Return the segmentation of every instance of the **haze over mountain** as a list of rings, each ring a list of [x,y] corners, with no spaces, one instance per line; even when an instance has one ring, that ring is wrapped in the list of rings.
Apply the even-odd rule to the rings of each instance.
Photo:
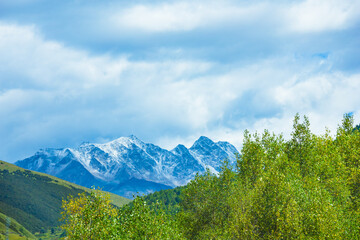
[[[46,173],[86,187],[97,186],[101,187],[105,190],[118,194],[122,196],[131,197],[135,194],[150,193],[158,190],[172,188],[177,186],[184,185],[192,179],[197,172],[202,173],[208,168],[211,172],[216,173],[220,170],[221,165],[224,160],[228,159],[231,165],[235,163],[235,153],[238,153],[235,147],[227,142],[214,142],[208,138],[203,136],[198,139],[189,149],[183,145],[179,145],[170,151],[161,148],[151,143],[145,143],[134,136],[122,137],[107,143],[102,144],[90,143],[84,143],[77,148],[43,149],[39,151],[34,155],[21,161],[17,161],[16,165],[28,169]]]

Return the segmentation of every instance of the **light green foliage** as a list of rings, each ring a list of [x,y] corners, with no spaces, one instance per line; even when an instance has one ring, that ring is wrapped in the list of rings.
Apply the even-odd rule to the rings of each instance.
[[[114,222],[116,222],[116,215],[117,211],[110,203],[110,198],[108,194],[105,194],[97,190],[92,190],[89,195],[85,193],[79,194],[77,198],[71,197],[67,200],[63,200],[63,206],[62,219],[65,223],[61,228],[67,232],[67,239],[111,239],[112,235],[111,229]]]
[[[181,190],[179,207],[175,202],[177,215],[166,214],[160,202],[148,206],[143,198],[136,198],[133,203],[118,210],[115,215],[101,220],[103,228],[111,234],[102,239],[263,239],[359,239],[360,233],[360,130],[353,127],[353,118],[346,114],[334,138],[327,129],[326,134],[319,136],[311,133],[309,120],[305,117],[302,123],[299,115],[295,115],[293,130],[290,140],[285,140],[282,135],[276,135],[269,132],[251,134],[245,130],[242,152],[237,157],[237,166],[234,171],[225,160],[220,174],[215,175],[208,171],[204,175],[199,175]],[[103,205],[95,204],[112,212],[113,208],[107,204]],[[92,216],[96,216],[97,208],[91,208]],[[170,199],[163,193],[158,195],[165,199]]]
[[[118,214],[117,224],[114,229],[117,234],[118,239],[183,239],[182,236],[178,230],[177,224],[170,215],[167,215],[160,206],[160,203],[157,202],[150,207],[141,197],[138,197],[133,200],[132,205],[125,206],[119,210],[119,216]]]
[[[189,184],[184,192],[184,199],[181,205],[184,210],[179,214],[183,230],[189,239],[357,239],[359,235],[360,177],[359,165],[360,157],[360,134],[358,130],[353,130],[353,118],[346,114],[334,140],[328,131],[322,136],[317,136],[311,133],[309,120],[304,116],[304,122],[300,122],[300,116],[296,114],[290,141],[285,141],[281,135],[277,136],[266,131],[262,134],[256,133],[252,135],[245,130],[242,154],[238,158],[236,174],[229,174],[230,170],[226,165],[218,177],[214,176],[209,173],[199,176]]]
[[[160,209],[153,206],[151,209],[142,198],[138,197],[133,201],[131,206],[127,205],[118,209],[111,205],[108,194],[105,194],[97,190],[93,190],[89,195],[84,193],[75,198],[71,197],[66,201],[63,202],[63,221],[66,222],[62,226],[67,235],[64,239],[181,239],[181,235],[177,229],[176,222],[173,220]]]

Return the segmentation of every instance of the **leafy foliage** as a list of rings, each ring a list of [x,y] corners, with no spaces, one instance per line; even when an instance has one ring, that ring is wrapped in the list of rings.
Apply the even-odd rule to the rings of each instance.
[[[119,218],[118,223],[116,227],[117,232],[122,239],[182,239],[182,235],[178,229],[177,223],[170,215],[166,214],[160,206],[159,202],[154,203],[151,208],[142,198],[138,197],[134,199],[132,206],[125,206],[119,210]]]
[[[355,126],[354,131],[360,131],[360,124],[359,124]]]
[[[359,199],[360,173],[359,169],[360,159],[360,131],[353,131],[353,121],[351,116],[345,114],[343,124],[339,127],[335,140],[331,137],[328,130],[324,136],[317,136],[311,133],[308,119],[304,117],[304,122],[300,123],[300,116],[296,114],[293,127],[292,138],[286,142],[281,135],[277,136],[266,131],[262,134],[245,132],[242,153],[238,158],[236,174],[225,167],[218,177],[207,174],[203,176],[199,176],[188,185],[182,204],[182,224],[186,236],[191,239],[301,239],[356,239],[359,234]]]
[[[186,188],[183,186],[182,186],[171,189],[162,190],[143,196],[142,198],[150,207],[155,206],[159,207],[165,211],[165,213],[172,215],[176,215],[180,210],[181,195],[183,191]],[[132,204],[131,202],[130,205]]]
[[[182,209],[178,216],[178,219],[182,227],[182,229],[188,239],[216,239],[227,238],[228,222],[231,212],[229,197],[232,195],[233,187],[232,187],[235,174],[229,167],[226,162],[218,177],[212,174],[208,171],[203,175],[197,175],[194,180],[189,183],[184,191],[180,205]]]
[[[64,200],[62,205],[64,210],[62,213],[62,220],[66,222],[62,227],[67,233],[68,238],[73,239],[110,239],[111,233],[109,233],[109,229],[111,229],[116,215],[116,209],[110,204],[109,195],[102,194],[100,191],[93,190],[88,196],[86,193],[81,193],[75,198],[70,196],[68,200]]]
[[[120,209],[112,219],[112,224],[104,225],[113,235],[103,239],[119,238],[126,239],[274,239],[357,239],[360,234],[360,131],[354,129],[352,116],[346,114],[334,138],[327,129],[326,134],[319,136],[311,133],[309,120],[305,116],[302,123],[298,113],[293,122],[293,131],[289,140],[285,140],[282,135],[275,135],[266,130],[262,134],[245,132],[241,155],[237,155],[237,167],[233,170],[226,161],[220,173],[215,175],[208,171],[204,175],[199,175],[180,191],[180,204],[176,193],[170,191],[154,194],[147,198],[152,200],[150,206],[146,204],[145,198],[136,198],[133,203]],[[175,216],[164,212],[164,206],[176,206]],[[167,202],[167,205],[155,201],[156,197]],[[92,210],[95,214],[98,210]]]
[[[89,195],[81,194],[76,198],[71,197],[66,201],[63,202],[63,206],[64,212],[62,212],[64,224],[62,227],[66,232],[69,239],[181,239],[181,235],[177,230],[176,222],[171,219],[164,211],[159,208],[154,207],[150,208],[142,198],[138,197],[134,199],[131,206],[128,205],[118,209],[111,205],[109,200],[109,196],[94,189]]]

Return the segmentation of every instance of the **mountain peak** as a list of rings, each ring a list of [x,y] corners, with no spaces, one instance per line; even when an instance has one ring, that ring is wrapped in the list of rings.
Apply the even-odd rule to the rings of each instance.
[[[134,135],[129,135],[128,138],[132,140],[141,141]]]
[[[202,136],[196,141],[195,142],[190,149],[198,148],[199,147],[210,146],[215,144],[212,140],[204,136]]]
[[[185,152],[189,150],[184,146],[185,145],[180,144],[179,144],[171,151],[176,153]]]
[[[211,141],[212,143],[212,140],[205,136],[200,136],[198,140],[196,141]]]
[[[49,173],[67,180],[87,186],[97,185],[103,187],[103,189],[126,196],[131,197],[134,192],[147,193],[156,190],[183,185],[192,179],[198,171],[202,173],[208,168],[215,172],[219,171],[223,160],[228,158],[231,159],[233,154],[237,150],[230,144],[229,145],[215,143],[205,136],[201,136],[190,149],[180,144],[177,147],[170,151],[161,148],[151,143],[145,143],[133,135],[126,137],[121,137],[106,143],[86,143],[75,149],[68,148],[56,149],[52,149],[42,154],[38,154],[23,160],[16,163],[20,166],[33,170]]]
[[[138,145],[140,142],[140,144],[143,142],[134,135],[131,135],[127,137],[121,137],[114,140],[108,143],[104,143],[107,144],[120,144],[125,146],[129,146],[130,144],[134,144]]]
[[[82,142],[79,147],[84,147],[92,145],[93,144],[87,141],[86,142]]]

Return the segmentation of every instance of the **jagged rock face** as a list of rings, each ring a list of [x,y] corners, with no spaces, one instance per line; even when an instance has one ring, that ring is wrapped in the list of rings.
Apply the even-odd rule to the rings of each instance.
[[[231,164],[235,164],[235,153],[239,153],[234,146],[226,142],[219,142],[215,143],[206,137],[200,137],[189,149],[182,145],[178,145],[177,147],[170,151],[161,148],[153,144],[143,142],[134,136],[120,138],[105,144],[94,144],[86,143],[75,149],[68,148],[60,149],[49,149],[41,150],[33,156],[17,162],[16,165],[28,169],[50,174],[71,182],[88,187],[95,186],[101,187],[105,190],[127,197],[132,197],[133,194],[144,194],[163,189],[170,188],[185,184],[191,180],[197,172],[201,173],[208,169],[216,174],[220,169],[222,162],[227,158]]]

